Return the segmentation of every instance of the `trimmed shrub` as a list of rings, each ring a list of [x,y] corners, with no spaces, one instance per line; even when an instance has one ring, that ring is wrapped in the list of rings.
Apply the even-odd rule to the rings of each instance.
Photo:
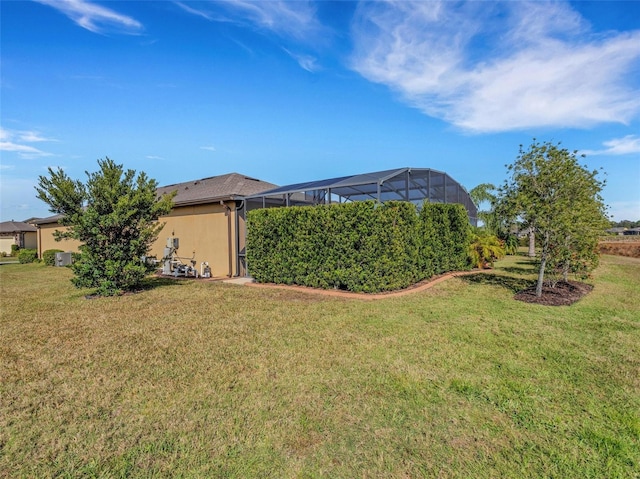
[[[20,246],[16,244],[12,244],[11,247],[11,256],[17,256],[19,251],[20,251]]]
[[[250,273],[257,281],[340,289],[358,292],[379,292],[404,288],[416,282],[442,272],[468,268],[468,245],[470,241],[470,228],[465,208],[460,205],[426,203],[419,216],[414,204],[406,202],[390,202],[382,204],[369,201],[309,207],[273,208],[250,211],[248,215],[247,256]]]
[[[42,257],[44,263],[48,266],[55,266],[56,254],[56,253],[60,252],[64,252],[62,250],[58,249],[51,249],[43,252]]]
[[[18,257],[19,263],[32,263],[36,261],[37,261],[37,250],[33,249],[21,249],[18,254]]]

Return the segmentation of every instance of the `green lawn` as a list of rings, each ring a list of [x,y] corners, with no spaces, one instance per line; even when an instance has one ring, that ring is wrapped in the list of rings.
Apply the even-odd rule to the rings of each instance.
[[[498,263],[495,272],[449,280],[417,294],[374,301],[321,297],[299,292],[190,281],[157,281],[157,287],[134,295],[89,300],[69,283],[70,270],[33,265],[0,265],[0,477],[267,477],[392,478],[396,477],[523,478],[638,478],[640,458],[640,259],[605,256],[593,279],[594,291],[573,306],[552,308],[513,301],[513,293],[533,278],[527,259],[515,256]]]

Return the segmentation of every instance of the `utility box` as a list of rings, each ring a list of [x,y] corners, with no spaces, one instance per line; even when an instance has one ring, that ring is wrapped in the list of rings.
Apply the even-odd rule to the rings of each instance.
[[[56,267],[71,265],[72,261],[72,253],[70,252],[57,252],[55,255],[55,266],[58,266]]]
[[[179,248],[179,238],[173,237],[169,238],[167,238],[167,243],[166,247],[169,248],[173,248],[174,250],[178,250]]]

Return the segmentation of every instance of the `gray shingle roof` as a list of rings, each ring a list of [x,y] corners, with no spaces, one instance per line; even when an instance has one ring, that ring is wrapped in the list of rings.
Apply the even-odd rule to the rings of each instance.
[[[178,191],[173,200],[176,206],[188,204],[199,204],[222,200],[231,200],[255,194],[275,188],[276,185],[243,175],[236,173],[228,174],[195,180],[161,187],[157,189],[158,195],[169,193],[173,191]]]
[[[7,221],[0,223],[0,234],[14,234],[22,232],[33,232],[37,231],[36,227],[30,224],[22,222]]]

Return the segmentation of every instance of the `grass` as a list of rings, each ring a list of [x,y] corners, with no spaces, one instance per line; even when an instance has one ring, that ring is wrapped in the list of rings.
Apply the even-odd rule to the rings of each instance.
[[[637,478],[640,462],[640,259],[605,256],[593,279],[595,290],[573,306],[552,308],[513,301],[513,291],[535,278],[527,259],[511,256],[483,275],[451,279],[421,293],[371,302],[194,281],[160,281],[155,288],[134,295],[89,300],[69,283],[70,270],[39,265],[0,265],[0,477],[309,477],[444,477],[481,478],[490,477]]]

